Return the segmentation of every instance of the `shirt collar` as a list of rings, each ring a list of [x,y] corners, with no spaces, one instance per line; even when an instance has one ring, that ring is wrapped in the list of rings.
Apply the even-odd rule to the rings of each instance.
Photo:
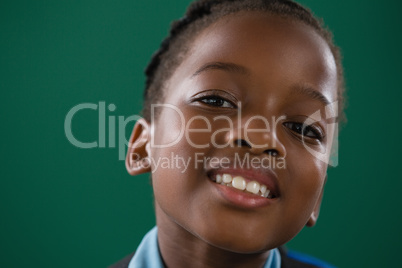
[[[139,268],[137,267],[146,268],[164,268],[159,249],[157,237],[157,228],[156,226],[146,234],[141,242],[129,264],[128,268]],[[268,258],[263,268],[280,268],[281,262],[281,257],[278,249],[276,248],[271,250]]]

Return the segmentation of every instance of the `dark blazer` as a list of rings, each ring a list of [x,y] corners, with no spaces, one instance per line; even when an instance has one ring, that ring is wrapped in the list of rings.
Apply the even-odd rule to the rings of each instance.
[[[320,267],[314,265],[303,262],[299,260],[297,260],[288,256],[286,249],[283,247],[279,247],[279,251],[281,256],[281,267],[284,268],[315,268]],[[131,253],[131,254],[127,256],[123,259],[116,263],[108,267],[111,268],[127,268],[129,263],[132,258],[134,254],[135,253]]]

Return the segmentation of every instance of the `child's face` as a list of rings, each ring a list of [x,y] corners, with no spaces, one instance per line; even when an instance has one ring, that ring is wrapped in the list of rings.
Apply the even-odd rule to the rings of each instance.
[[[149,152],[154,162],[152,175],[158,224],[159,228],[186,230],[211,245],[236,252],[255,252],[271,249],[287,242],[307,224],[313,225],[318,215],[327,168],[327,164],[314,157],[305,147],[297,131],[297,123],[302,123],[315,112],[325,110],[325,104],[319,96],[323,96],[330,102],[336,101],[337,78],[334,59],[326,42],[308,26],[260,13],[242,13],[228,16],[209,27],[197,36],[189,52],[166,85],[164,103],[173,105],[183,114],[182,119],[173,108],[163,108],[152,123],[154,143],[158,145],[170,143],[180,136],[183,122],[189,124],[181,139],[166,148],[151,147]],[[269,199],[212,182],[217,174],[241,175],[247,181],[256,180],[269,186],[275,194],[275,198]],[[319,142],[317,132],[306,133],[305,144],[317,151],[322,151],[332,140],[333,133],[326,130],[326,122],[322,120],[313,125],[326,136]],[[267,167],[243,168],[235,165],[236,157],[243,159],[248,154],[250,158],[277,160],[277,166]],[[209,158],[228,159],[228,164],[204,165],[195,161]],[[172,158],[172,152],[176,158],[169,166],[161,164]],[[245,141],[242,146],[232,146],[239,138]],[[200,71],[201,67],[218,62],[233,65],[215,64]],[[268,150],[275,150],[279,155],[269,155]],[[183,160],[188,162],[188,168],[184,168]],[[266,118],[270,125],[265,124],[262,117]],[[272,119],[277,120],[275,128]],[[211,124],[209,130],[207,121]]]

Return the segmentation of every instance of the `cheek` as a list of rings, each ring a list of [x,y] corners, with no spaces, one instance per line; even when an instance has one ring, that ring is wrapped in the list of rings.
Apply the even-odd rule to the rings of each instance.
[[[288,185],[289,187],[284,198],[289,198],[294,205],[295,213],[299,213],[300,224],[304,225],[310,216],[319,198],[324,185],[327,167],[327,164],[318,159],[305,150],[301,150],[298,154],[293,154],[290,152],[288,160],[289,164],[287,172],[289,181]]]
[[[197,211],[192,209],[199,198],[198,195],[206,186],[202,183],[207,179],[202,168],[202,161],[196,161],[206,155],[206,149],[199,145],[207,144],[209,135],[197,133],[188,132],[175,111],[161,114],[154,129],[155,143],[151,148],[152,162],[152,176],[155,199],[164,213],[183,226],[187,226],[195,216],[191,215]],[[197,129],[205,129],[205,123],[200,125],[194,124],[190,124],[191,128]],[[170,117],[174,118],[175,122],[173,124]],[[189,122],[186,117],[182,122]]]
[[[151,127],[151,147],[159,149],[160,148],[164,148],[168,149],[178,145],[177,144],[183,139],[185,128],[185,120],[182,112],[176,106],[168,104],[162,104],[167,107],[159,108],[164,110],[159,113],[158,118],[154,122]]]

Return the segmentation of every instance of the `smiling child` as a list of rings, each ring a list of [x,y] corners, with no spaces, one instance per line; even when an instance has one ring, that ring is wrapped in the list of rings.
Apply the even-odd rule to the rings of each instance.
[[[336,113],[334,102],[342,108],[343,76],[338,49],[333,43],[331,35],[309,11],[294,2],[285,0],[256,0],[212,1],[195,1],[189,8],[184,18],[174,23],[169,36],[162,44],[160,49],[153,57],[146,71],[147,77],[143,114],[144,118],[138,121],[131,136],[126,162],[127,171],[132,175],[151,172],[155,203],[157,226],[146,235],[135,253],[113,267],[189,268],[193,267],[330,267],[313,259],[302,261],[289,256],[281,247],[299,233],[304,226],[314,226],[318,218],[328,164],[328,152],[335,138],[334,117],[316,116],[317,114]],[[326,155],[322,159],[316,155]]]

